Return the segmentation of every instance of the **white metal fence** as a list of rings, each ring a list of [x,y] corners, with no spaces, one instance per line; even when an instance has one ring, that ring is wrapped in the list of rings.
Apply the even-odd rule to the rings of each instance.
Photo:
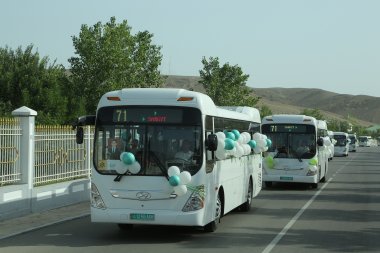
[[[85,139],[84,143],[80,145],[76,144],[75,137],[75,133],[70,126],[51,126],[35,125],[34,146],[34,158],[33,185],[36,186],[89,177],[91,169],[93,128],[85,127]],[[19,118],[0,118],[0,186],[15,184],[20,182],[21,174],[20,156],[28,154],[21,154],[20,150],[21,145],[28,145],[25,143],[21,143],[22,129],[20,125]]]
[[[73,131],[71,126],[55,126],[37,125],[35,129],[35,151],[34,174],[34,185],[38,187],[38,185],[71,180],[81,178],[88,177],[90,172],[90,163],[92,155],[91,143],[88,147],[87,145],[93,141],[86,141],[80,145],[76,144],[75,137],[75,131]],[[86,140],[92,136],[92,131],[90,127],[88,127],[85,134]]]
[[[20,167],[20,144],[21,129],[20,124],[18,118],[0,118],[0,186],[12,184],[16,183],[20,181],[21,172]]]

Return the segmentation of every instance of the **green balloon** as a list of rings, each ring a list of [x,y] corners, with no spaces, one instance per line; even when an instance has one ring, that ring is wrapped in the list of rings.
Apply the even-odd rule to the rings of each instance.
[[[231,150],[235,147],[235,143],[234,140],[227,138],[226,137],[225,142],[224,148],[227,150]]]
[[[255,148],[257,144],[255,140],[250,140],[248,143],[248,145],[252,148],[250,149],[254,149]]]
[[[274,169],[274,164],[275,162],[272,156],[267,156],[265,159],[265,161],[268,167],[272,169],[273,167]]]
[[[318,159],[316,158],[312,158],[309,162],[310,165],[317,165],[318,163]]]
[[[272,156],[268,156],[264,159],[268,162],[270,161],[273,162],[273,157]]]
[[[226,134],[225,132],[226,138],[233,140],[235,140],[235,134],[234,134],[231,132],[227,132]]]
[[[171,186],[178,186],[180,182],[180,180],[179,176],[175,175],[174,175],[169,178],[169,182]]]
[[[238,140],[240,136],[240,132],[238,130],[234,129],[231,131],[234,135],[235,136],[235,140]]]
[[[134,163],[135,161],[135,157],[133,153],[127,152],[123,152],[121,155],[121,159],[126,165],[130,165]]]

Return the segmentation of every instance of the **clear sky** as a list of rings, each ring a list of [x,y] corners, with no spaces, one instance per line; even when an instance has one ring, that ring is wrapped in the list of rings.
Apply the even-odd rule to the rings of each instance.
[[[202,68],[201,57],[219,57],[220,63],[240,66],[245,74],[249,74],[248,85],[256,88],[273,87],[285,87],[318,88],[339,93],[357,95],[362,94],[380,97],[380,0],[206,0],[67,0],[63,1],[45,0],[0,0],[0,47],[8,46],[13,49],[33,44],[41,56],[46,56],[69,68],[68,58],[75,56],[72,40],[72,36],[78,36],[82,24],[93,25],[99,21],[105,23],[114,15],[118,23],[126,19],[132,28],[132,33],[146,30],[154,34],[154,44],[162,46],[163,59],[161,69],[162,74],[197,76]]]

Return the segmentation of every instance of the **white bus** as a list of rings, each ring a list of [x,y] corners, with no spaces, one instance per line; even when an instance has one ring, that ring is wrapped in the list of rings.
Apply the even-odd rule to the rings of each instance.
[[[272,141],[272,145],[269,149],[264,160],[264,167],[263,180],[268,187],[272,186],[272,182],[292,182],[309,183],[313,188],[317,188],[320,181],[325,183],[328,169],[328,153],[324,146],[324,138],[317,138],[318,128],[317,121],[315,118],[303,115],[273,115],[262,118],[262,133],[268,136]]]
[[[121,229],[130,229],[136,224],[194,226],[199,226],[210,232],[215,231],[222,216],[236,208],[246,211],[250,209],[252,200],[262,189],[262,153],[255,154],[250,147],[244,155],[237,157],[230,157],[234,150],[228,151],[223,159],[216,159],[221,140],[216,133],[246,132],[247,138],[260,131],[261,122],[258,110],[250,107],[231,107],[225,108],[217,107],[207,95],[182,89],[152,88],[137,88],[135,89],[125,89],[109,92],[102,96],[97,108],[96,116],[81,116],[75,125],[77,129],[77,142],[82,143],[83,128],[80,126],[95,124],[93,168],[91,178],[91,222],[104,222],[117,223]],[[122,150],[116,156],[112,156],[111,150]],[[134,160],[129,154],[134,152]]]
[[[349,138],[348,134],[344,132],[334,132],[334,139],[338,142],[335,144],[334,151],[334,155],[337,156],[348,156],[350,139]]]
[[[358,140],[356,134],[348,134],[349,140],[350,138],[349,148],[349,152],[356,152],[357,150],[358,144]]]
[[[326,149],[327,149],[328,157],[328,161],[332,160],[334,155],[334,144],[332,143],[330,138],[329,135],[326,121],[322,120],[317,120],[317,124],[318,132],[317,137],[319,138],[323,138],[324,140],[324,144],[323,148]]]
[[[371,145],[372,137],[370,136],[359,136],[359,146],[362,147],[370,147]]]
[[[332,155],[331,159],[329,160],[332,160],[334,156],[334,153],[336,141],[334,138],[334,132],[329,130],[327,131],[328,133],[328,135],[331,143],[330,148],[331,148],[330,151]]]

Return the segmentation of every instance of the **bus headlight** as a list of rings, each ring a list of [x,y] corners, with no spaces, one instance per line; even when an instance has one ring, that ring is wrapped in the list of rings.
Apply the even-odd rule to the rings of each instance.
[[[183,208],[182,211],[185,212],[193,211],[202,209],[204,206],[204,197],[200,192],[196,191],[194,191],[189,198]]]
[[[103,200],[102,199],[100,194],[97,188],[94,183],[91,183],[91,206],[95,208],[101,209],[105,209],[107,208]]]
[[[310,166],[308,169],[308,171],[306,175],[307,176],[312,176],[316,175],[318,170],[317,171],[317,166],[313,165],[315,166]]]

